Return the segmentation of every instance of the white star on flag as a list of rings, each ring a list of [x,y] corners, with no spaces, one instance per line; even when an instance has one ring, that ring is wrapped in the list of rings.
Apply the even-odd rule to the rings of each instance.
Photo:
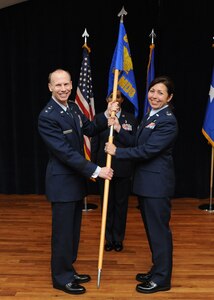
[[[210,99],[210,103],[212,103],[214,96],[214,88],[211,84],[209,93]]]

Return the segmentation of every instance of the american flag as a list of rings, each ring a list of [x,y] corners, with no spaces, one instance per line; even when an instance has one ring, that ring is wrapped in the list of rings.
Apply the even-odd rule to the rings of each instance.
[[[92,83],[92,79],[90,63],[90,56],[89,58],[90,49],[85,43],[83,46],[83,57],[82,62],[77,90],[75,100],[80,109],[85,115],[89,120],[93,120],[93,119],[95,115],[95,111],[93,94]],[[84,136],[84,150],[86,159],[90,160],[91,155],[91,151],[90,138],[86,136]]]

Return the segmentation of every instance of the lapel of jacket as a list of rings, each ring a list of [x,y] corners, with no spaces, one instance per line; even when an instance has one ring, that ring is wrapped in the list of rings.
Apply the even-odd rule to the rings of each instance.
[[[82,123],[81,117],[78,113],[73,107],[72,104],[70,107],[69,105],[72,114],[73,116],[73,120],[75,124],[75,127],[80,137],[82,137],[82,133],[81,128],[83,124]]]
[[[142,122],[140,124],[136,135],[136,139],[138,138],[140,133],[141,133],[142,129],[146,127],[147,125],[151,123],[155,123],[158,118],[163,114],[166,113],[164,112],[170,108],[167,107],[163,109],[153,115],[154,116],[149,117],[149,114],[146,114],[143,118]]]
[[[139,135],[144,127],[146,123],[148,120],[147,119],[149,115],[150,114],[146,114],[143,118],[138,127],[136,134],[136,141],[138,139]]]
[[[123,111],[122,109],[120,114],[119,121],[120,124],[126,123],[125,122],[126,117],[124,112]]]
[[[74,128],[76,129],[76,125],[74,119],[75,118],[72,118],[68,113],[67,115],[66,111],[52,99],[51,100],[51,105],[54,106],[55,109],[64,120],[68,123]]]

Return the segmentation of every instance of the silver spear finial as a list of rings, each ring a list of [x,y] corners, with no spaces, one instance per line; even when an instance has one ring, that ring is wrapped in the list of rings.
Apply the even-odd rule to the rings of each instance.
[[[156,38],[156,33],[155,35],[154,30],[153,28],[149,36],[149,37],[153,38],[152,39],[151,43],[154,44],[154,38]]]
[[[123,16],[126,15],[127,15],[127,13],[125,9],[124,10],[124,5],[121,10],[118,14],[118,17],[120,17],[120,22],[123,23]]]
[[[85,30],[83,34],[82,33],[82,37],[84,37],[84,42],[86,46],[87,44],[87,37],[89,37],[89,33],[88,35],[87,30],[85,27]]]

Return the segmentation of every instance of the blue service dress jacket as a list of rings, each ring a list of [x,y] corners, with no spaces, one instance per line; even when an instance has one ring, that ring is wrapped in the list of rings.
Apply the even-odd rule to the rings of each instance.
[[[127,134],[125,130],[121,129],[118,135],[118,139],[129,147],[125,148],[118,148],[116,151],[116,158],[121,159],[130,159],[135,161],[135,169],[133,181],[133,191],[136,195],[150,197],[170,197],[174,195],[175,180],[173,156],[173,147],[175,143],[178,132],[177,120],[168,106],[149,118],[148,114],[145,116],[139,126],[135,138]]]
[[[107,119],[104,114],[100,114],[100,118],[96,123],[90,122],[80,110],[74,101],[69,101],[70,113],[67,113],[51,98],[39,115],[38,122],[38,129],[41,136],[48,149],[49,155],[49,159],[46,171],[46,194],[49,201],[54,202],[60,202],[77,201],[83,199],[87,194],[87,178],[90,178],[98,166],[92,162],[85,159],[84,152],[84,142],[83,135],[92,136],[107,128]]]

